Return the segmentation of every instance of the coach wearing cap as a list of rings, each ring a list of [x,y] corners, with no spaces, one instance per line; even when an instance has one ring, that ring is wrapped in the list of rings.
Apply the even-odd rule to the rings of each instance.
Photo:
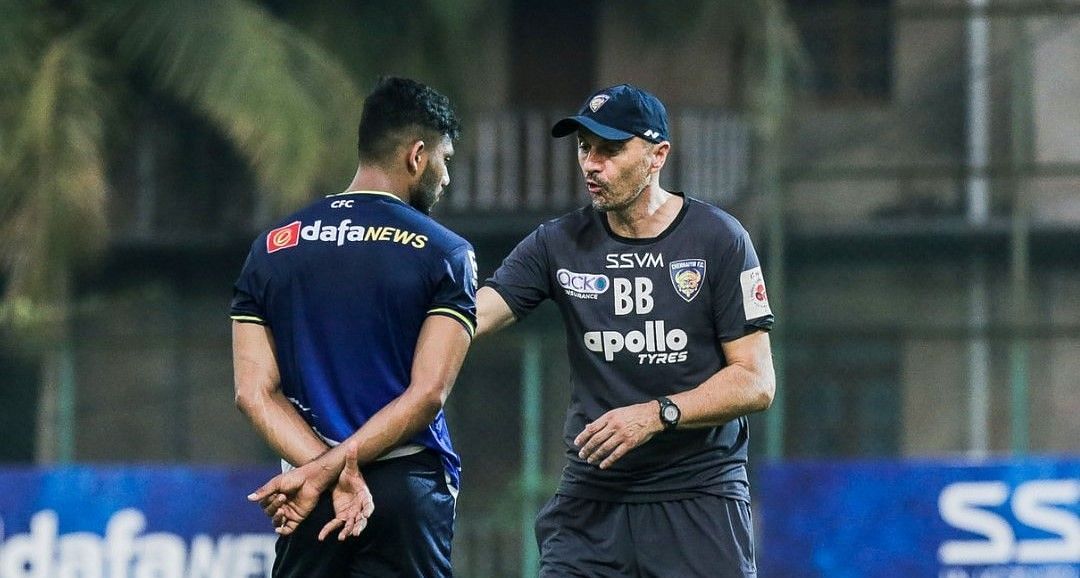
[[[732,216],[685,193],[664,191],[658,180],[671,148],[665,107],[654,95],[626,83],[591,94],[576,115],[562,119],[551,129],[554,137],[576,135],[579,163],[591,204],[540,226],[518,245],[477,294],[478,336],[497,330],[527,315],[546,298],[557,303],[566,328],[573,387],[564,430],[567,462],[557,493],[537,515],[536,532],[541,555],[541,576],[607,576],[754,577],[756,572],[747,475],[748,414],[766,409],[773,399],[775,384],[768,334],[773,322],[762,271],[748,233]]]

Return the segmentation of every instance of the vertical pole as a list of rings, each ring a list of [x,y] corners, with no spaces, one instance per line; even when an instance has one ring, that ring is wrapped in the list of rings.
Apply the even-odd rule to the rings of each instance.
[[[57,446],[56,461],[62,464],[67,464],[74,461],[75,451],[76,389],[75,382],[74,354],[71,339],[66,335],[59,345],[59,374],[58,379]]]
[[[74,343],[72,335],[74,320],[69,278],[65,276],[58,280],[53,303],[57,310],[55,326],[48,328],[50,345],[45,351],[42,359],[35,456],[38,463],[71,463],[75,458],[76,381]]]
[[[776,378],[776,391],[772,406],[766,413],[766,454],[771,460],[783,457],[785,398],[785,355],[786,343],[782,310],[784,301],[785,275],[783,200],[781,165],[782,153],[782,124],[785,119],[787,93],[784,42],[785,15],[780,0],[765,0],[762,5],[765,12],[764,36],[765,58],[764,76],[760,93],[752,96],[764,100],[756,121],[761,152],[759,169],[761,190],[767,201],[768,261],[767,281],[770,295],[770,304],[778,323],[772,334],[773,359]]]
[[[967,28],[969,60],[967,70],[968,81],[967,134],[968,158],[967,215],[971,224],[985,224],[989,216],[989,185],[986,173],[989,157],[989,45],[990,35],[989,20],[985,12],[988,0],[968,0],[971,12]]]
[[[975,228],[982,228],[989,218],[989,185],[987,174],[989,151],[989,85],[988,70],[989,48],[989,22],[985,12],[987,0],[969,0],[971,15],[968,21],[968,105],[967,109],[968,139],[967,219]],[[989,316],[987,265],[985,255],[975,255],[972,260],[970,277],[969,310],[971,333],[969,348],[969,390],[970,402],[969,425],[969,452],[976,456],[985,456],[989,450],[989,369],[990,357],[989,344],[985,334]]]
[[[988,325],[989,309],[987,271],[987,261],[984,255],[974,255],[970,270],[969,303],[969,314],[971,331],[969,347],[969,445],[969,454],[974,457],[985,457],[989,451],[989,424],[990,402],[989,373],[990,355],[988,339],[985,333]]]
[[[521,477],[522,485],[521,516],[521,578],[538,576],[538,555],[533,528],[533,523],[536,512],[536,500],[541,484],[541,398],[542,376],[541,359],[542,345],[538,336],[531,334],[525,338],[523,349],[522,376],[522,466]]]
[[[1013,53],[1011,94],[1012,166],[1014,205],[1012,214],[1010,267],[1013,335],[1010,350],[1010,364],[1011,450],[1016,455],[1025,455],[1029,449],[1029,339],[1022,334],[1029,320],[1028,312],[1030,236],[1028,199],[1025,193],[1025,170],[1029,157],[1029,126],[1031,106],[1030,48],[1023,20],[1014,23],[1015,41]]]
[[[1029,272],[1029,234],[1027,216],[1018,206],[1013,217],[1011,262],[1012,296],[1014,321],[1012,325],[1013,334],[1010,350],[1010,373],[1011,377],[1010,398],[1011,431],[1010,446],[1014,455],[1025,455],[1029,449],[1029,347],[1028,338],[1022,332],[1027,323],[1025,315],[1027,308],[1026,304]]]

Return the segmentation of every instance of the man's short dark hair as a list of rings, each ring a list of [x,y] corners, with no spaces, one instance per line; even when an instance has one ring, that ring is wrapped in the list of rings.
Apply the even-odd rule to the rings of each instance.
[[[389,160],[400,145],[415,139],[440,138],[445,135],[455,142],[460,135],[460,126],[449,100],[446,96],[419,82],[409,79],[397,77],[382,77],[364,103],[358,130],[358,153],[360,161],[381,164]]]

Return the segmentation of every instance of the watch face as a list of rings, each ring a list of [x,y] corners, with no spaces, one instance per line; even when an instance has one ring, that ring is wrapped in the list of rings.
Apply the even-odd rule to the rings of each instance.
[[[673,422],[679,418],[679,412],[678,408],[673,405],[669,405],[664,407],[663,412],[663,417],[665,421],[669,422]]]

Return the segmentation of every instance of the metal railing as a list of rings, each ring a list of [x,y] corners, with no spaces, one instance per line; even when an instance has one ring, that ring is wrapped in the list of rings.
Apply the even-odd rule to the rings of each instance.
[[[577,166],[573,139],[553,139],[549,129],[566,112],[527,110],[523,111],[499,111],[474,116],[473,122],[466,125],[451,171],[451,184],[446,202],[449,213],[550,212],[573,208],[584,204],[584,185]],[[715,109],[683,109],[670,112],[672,151],[660,181],[667,189],[683,191],[697,198],[721,205],[730,203],[745,192],[750,182],[751,131],[748,122],[729,112]]]
[[[574,138],[553,139],[549,129],[567,111],[501,110],[466,115],[466,123],[451,166],[451,184],[439,209],[441,215],[469,218],[473,215],[537,214],[562,212],[585,204],[584,184],[576,161]],[[180,246],[222,243],[234,238],[245,238],[272,220],[270,197],[239,176],[234,185],[240,189],[251,187],[245,194],[219,195],[220,183],[207,172],[196,187],[208,187],[200,191],[179,186],[172,175],[177,172],[169,138],[146,128],[128,164],[118,171],[111,218],[113,239],[134,245]],[[750,124],[733,113],[717,109],[681,109],[670,112],[672,151],[661,177],[661,185],[719,205],[729,204],[745,192],[750,184]],[[240,172],[240,164],[229,169]]]

